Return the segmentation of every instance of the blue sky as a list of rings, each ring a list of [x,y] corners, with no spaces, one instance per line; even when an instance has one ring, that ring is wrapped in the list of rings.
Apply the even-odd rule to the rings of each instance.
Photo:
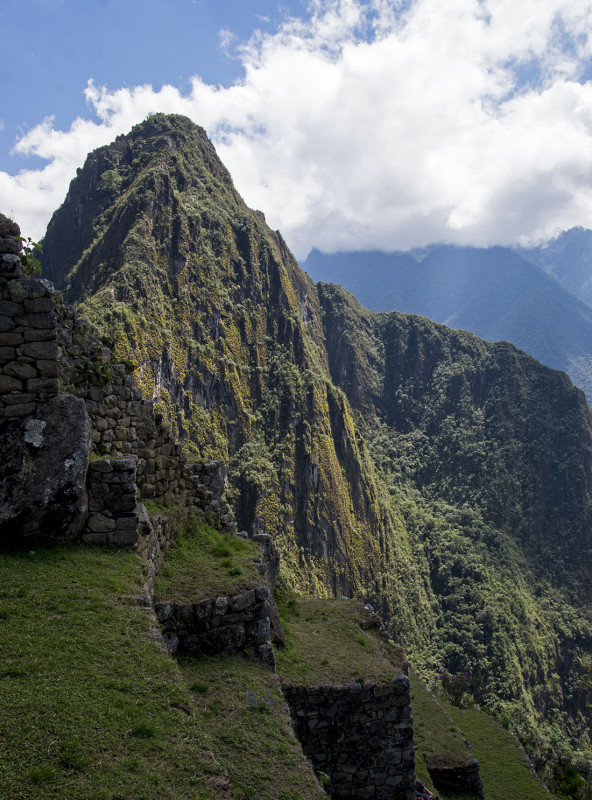
[[[191,77],[198,74],[209,83],[228,86],[243,74],[241,61],[227,54],[220,44],[220,31],[229,30],[240,40],[247,40],[255,29],[272,30],[286,15],[303,9],[305,5],[297,0],[280,3],[269,0],[0,0],[0,30],[4,31],[0,56],[0,80],[2,99],[0,114],[4,127],[0,134],[0,168],[9,171],[25,166],[32,167],[32,162],[10,153],[18,137],[48,116],[54,116],[56,127],[68,127],[74,117],[88,113],[84,92],[89,79],[113,89],[150,83],[157,89],[168,82],[186,91]]]
[[[403,249],[439,241],[479,245],[540,242],[573,225],[592,226],[592,0],[217,0],[0,0],[0,86],[0,209],[15,216],[26,234],[39,238],[89,150],[108,143],[154,111],[183,113],[205,127],[248,204],[264,211],[271,226],[280,229],[300,259],[310,250]]]

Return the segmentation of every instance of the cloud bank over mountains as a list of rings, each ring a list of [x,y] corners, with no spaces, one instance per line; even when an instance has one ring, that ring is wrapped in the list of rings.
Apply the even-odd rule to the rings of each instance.
[[[0,171],[0,208],[13,212],[27,236],[41,237],[50,215],[64,199],[68,185],[89,150],[107,143],[154,111],[183,113],[205,127],[248,204],[264,211],[271,226],[280,229],[299,258],[315,247],[327,251],[371,248],[402,249],[438,241],[478,245],[538,242],[574,225],[592,226],[592,82],[592,1],[586,0],[423,0],[315,0],[304,17],[287,19],[274,34],[255,33],[249,42],[236,44],[229,31],[221,31],[221,43],[243,62],[244,78],[230,87],[212,86],[195,76],[186,94],[173,86],[121,88],[87,86],[88,118],[77,118],[68,130],[57,130],[51,118],[43,121],[18,140],[15,151],[48,160],[47,166],[11,175]]]

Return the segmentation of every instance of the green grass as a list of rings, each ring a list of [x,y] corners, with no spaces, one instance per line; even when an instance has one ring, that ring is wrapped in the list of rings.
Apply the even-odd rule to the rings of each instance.
[[[224,654],[219,656],[181,659],[179,663],[188,686],[193,686],[192,705],[214,751],[237,798],[260,800],[305,800],[322,796],[311,768],[305,761],[299,744],[289,731],[284,701],[277,677],[256,662],[243,655],[231,656]]]
[[[223,797],[216,785],[225,781],[197,716],[184,713],[179,706],[191,701],[177,664],[159,648],[150,634],[151,621],[146,611],[129,604],[128,596],[139,594],[142,577],[141,563],[134,553],[113,549],[67,547],[40,551],[33,555],[0,555],[0,797],[12,800],[167,800]]]
[[[486,800],[506,800],[511,797],[519,797],[528,800],[549,800],[553,797],[542,785],[527,765],[525,757],[516,738],[484,712],[477,709],[459,709],[443,703],[457,725],[461,727],[467,740],[471,743],[472,752],[479,762],[485,792]]]
[[[189,521],[171,549],[157,579],[155,590],[156,598],[183,604],[221,595],[235,594],[261,585],[262,580],[253,559],[261,555],[255,543],[233,535],[219,533],[204,522]]]
[[[358,680],[382,683],[389,681],[401,670],[404,655],[402,649],[381,640],[375,630],[364,631],[358,624],[367,614],[358,601],[338,599],[323,599],[309,600],[293,596],[278,596],[278,606],[287,636],[287,646],[276,651],[277,669],[284,683],[295,685],[348,685]]]
[[[473,757],[464,743],[464,738],[461,730],[441,703],[429,692],[424,684],[412,671],[410,677],[411,684],[412,710],[414,721],[414,736],[418,751],[427,769],[434,768],[441,768],[467,765]]]
[[[435,789],[429,774],[429,767],[464,765],[473,755],[479,762],[486,800],[507,800],[512,797],[528,800],[549,800],[553,797],[543,787],[527,766],[525,758],[516,739],[485,713],[476,709],[459,709],[431,694],[420,679],[410,672],[416,751],[416,776],[444,800],[474,800],[474,795],[457,793]],[[470,752],[464,743],[465,738],[471,745]]]

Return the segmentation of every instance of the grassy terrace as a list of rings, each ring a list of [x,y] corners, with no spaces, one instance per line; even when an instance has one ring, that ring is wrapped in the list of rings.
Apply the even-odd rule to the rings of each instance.
[[[404,657],[402,649],[383,641],[376,630],[363,630],[359,623],[365,619],[370,621],[370,614],[363,610],[359,602],[341,599],[323,599],[309,600],[293,596],[278,596],[278,606],[288,641],[286,648],[279,648],[276,653],[277,669],[283,682],[294,685],[348,685],[356,681],[388,682],[401,670]]]
[[[476,709],[459,709],[444,701],[435,698],[415,675],[411,672],[412,702],[416,747],[416,775],[433,791],[438,791],[441,800],[476,800],[474,795],[453,793],[435,789],[429,775],[429,767],[452,766],[466,764],[472,754],[479,762],[486,800],[507,800],[512,797],[528,800],[549,800],[552,796],[543,787],[527,766],[525,757],[516,739],[485,713]],[[470,752],[464,743],[465,739],[471,743]]]
[[[155,644],[149,614],[133,602],[143,583],[141,561],[130,551],[75,546],[39,551],[34,555],[0,555],[0,797],[9,800],[243,800],[308,800],[319,795],[313,776],[286,724],[278,681],[263,668],[240,657],[175,662]],[[246,692],[253,691],[256,699],[273,700],[269,708],[250,707]]]
[[[261,585],[261,578],[253,559],[259,557],[260,551],[255,543],[233,535],[222,534],[203,522],[188,520],[183,524],[183,528],[167,558],[159,574],[155,589],[156,598],[181,604],[194,602],[215,596],[236,594]]]
[[[533,774],[527,764],[525,756],[518,743],[517,739],[485,713],[477,709],[460,709],[448,704],[444,704],[454,721],[462,730],[466,739],[471,742],[473,753],[480,763],[481,774],[485,790],[486,800],[506,800],[510,797],[528,798],[528,800],[550,800],[553,796],[547,791]],[[447,797],[442,800],[456,800]]]
[[[96,548],[66,547],[39,551],[34,555],[0,555],[0,797],[17,800],[118,798],[122,799],[215,797],[208,789],[208,781],[222,771],[209,756],[207,744],[196,718],[179,709],[191,700],[176,663],[161,651],[150,635],[150,617],[127,599],[140,591],[142,575],[140,562],[132,552]]]
[[[220,655],[195,659],[186,658],[180,661],[181,671],[191,691],[197,716],[207,734],[208,741],[217,758],[234,789],[236,798],[259,800],[308,800],[325,796],[321,791],[311,769],[305,761],[299,744],[288,729],[285,705],[277,677],[257,663],[242,656]]]

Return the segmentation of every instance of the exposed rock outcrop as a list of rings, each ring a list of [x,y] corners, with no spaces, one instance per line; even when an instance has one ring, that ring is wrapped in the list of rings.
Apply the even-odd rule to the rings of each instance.
[[[39,544],[54,544],[75,540],[83,527],[87,506],[85,481],[90,449],[90,429],[84,401],[70,395],[60,395],[39,406],[36,416],[23,421],[7,421],[0,429],[0,451],[3,455],[0,465],[0,548],[35,546]]]

